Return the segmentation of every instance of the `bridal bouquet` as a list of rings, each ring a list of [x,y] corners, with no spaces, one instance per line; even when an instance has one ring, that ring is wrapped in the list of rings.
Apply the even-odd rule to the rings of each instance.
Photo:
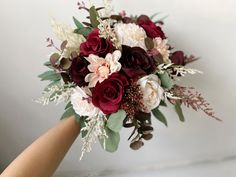
[[[213,111],[201,94],[191,87],[180,86],[177,82],[187,74],[191,74],[202,73],[199,71],[185,66],[196,60],[195,56],[186,56],[183,51],[178,51],[169,44],[167,36],[162,30],[163,20],[157,19],[158,13],[151,16],[144,15],[134,16],[127,16],[124,10],[120,14],[115,14],[109,2],[105,0],[104,7],[86,6],[84,2],[78,4],[79,9],[87,11],[88,15],[85,22],[81,22],[74,17],[75,29],[59,23],[53,19],[51,21],[54,33],[61,42],[60,47],[57,47],[51,38],[47,39],[48,47],[52,47],[56,51],[49,56],[49,61],[44,64],[50,69],[39,76],[42,81],[46,80],[50,82],[48,86],[44,89],[42,97],[36,101],[45,105],[53,101],[57,104],[61,102],[66,102],[65,112],[61,118],[66,118],[70,116],[74,116],[80,125],[83,144],[81,158],[85,152],[90,152],[92,148],[92,144],[99,140],[103,148],[109,152],[113,152],[117,150],[120,139],[119,133],[123,127],[128,128],[132,128],[132,132],[129,138],[130,142],[130,148],[137,150],[144,145],[144,141],[149,140],[153,137],[152,133],[154,129],[151,123],[156,119],[167,126],[167,120],[161,111],[160,107],[174,107],[174,108],[181,122],[185,120],[181,107],[186,106],[195,110],[200,110],[204,112],[209,116],[218,120]]]

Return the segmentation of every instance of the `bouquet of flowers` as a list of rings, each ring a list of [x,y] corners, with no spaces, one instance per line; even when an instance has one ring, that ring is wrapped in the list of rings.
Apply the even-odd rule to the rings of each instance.
[[[214,114],[212,109],[204,98],[195,89],[178,85],[177,82],[187,74],[192,74],[201,73],[200,71],[186,67],[187,64],[197,60],[193,55],[188,56],[182,51],[176,51],[168,42],[167,35],[162,31],[163,19],[157,19],[158,13],[151,16],[144,15],[136,16],[127,16],[124,10],[118,14],[113,13],[113,8],[109,2],[105,0],[104,7],[86,7],[84,2],[78,3],[79,10],[87,10],[88,14],[86,22],[81,22],[74,17],[75,29],[59,23],[53,19],[51,21],[54,33],[62,43],[58,48],[50,37],[47,39],[48,47],[53,47],[56,51],[49,56],[49,61],[44,64],[50,69],[39,76],[43,82],[45,80],[50,81],[48,86],[44,89],[42,97],[36,101],[45,105],[52,101],[57,104],[61,102],[66,102],[65,112],[62,117],[62,119],[73,115],[80,125],[83,144],[81,158],[85,152],[90,152],[92,148],[92,144],[98,139],[104,149],[112,153],[117,150],[120,139],[119,133],[123,127],[128,128],[132,128],[132,133],[128,139],[131,141],[130,148],[137,150],[143,146],[145,140],[150,140],[153,136],[152,116],[162,123],[167,126],[167,120],[164,115],[160,110],[160,107],[173,106],[181,122],[185,120],[181,107],[183,105],[196,110],[201,110],[211,117],[220,120]]]

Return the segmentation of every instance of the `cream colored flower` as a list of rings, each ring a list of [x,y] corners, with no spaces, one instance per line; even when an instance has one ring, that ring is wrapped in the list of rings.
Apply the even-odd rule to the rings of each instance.
[[[75,112],[79,115],[82,116],[94,117],[97,116],[100,111],[100,110],[93,105],[91,101],[92,101],[90,96],[91,94],[89,89],[87,88],[81,88],[77,86],[78,87],[74,88],[71,96],[71,103]]]
[[[170,60],[169,57],[170,53],[169,48],[168,41],[167,39],[163,39],[163,40],[159,37],[158,37],[153,40],[154,42],[154,49],[155,49],[162,55],[164,63],[168,64],[172,62]]]
[[[115,72],[119,71],[121,69],[121,65],[119,62],[119,60],[121,56],[121,52],[118,50],[117,50],[112,53],[113,54],[109,53],[107,54],[105,58],[105,59],[98,56],[92,54],[85,58],[90,63],[88,66],[88,68],[91,73],[90,73],[85,77],[85,81],[90,83],[89,84],[88,87],[95,87],[96,83],[98,82],[102,83],[101,82],[108,78],[108,76]]]
[[[147,112],[147,113],[152,111],[151,110],[155,108],[159,105],[161,100],[163,97],[164,90],[163,89],[160,85],[160,81],[158,77],[156,75],[152,74],[150,74],[150,75],[142,77],[142,78],[138,80],[137,84],[138,84],[143,94],[143,103],[145,107],[145,108],[142,109],[142,111]]]
[[[53,29],[53,31],[59,40],[62,42],[66,40],[68,42],[66,47],[63,53],[64,58],[65,57],[69,57],[70,56],[71,52],[75,51],[75,52],[79,53],[79,51],[81,43],[85,41],[85,38],[81,35],[74,33],[74,29],[69,26],[59,23],[52,18],[51,20],[51,24]]]
[[[140,47],[146,50],[145,42],[145,38],[147,37],[146,33],[143,28],[142,28],[135,24],[131,23],[127,24],[119,23],[115,25],[114,30],[117,36],[118,40],[121,45],[126,45],[132,47]]]

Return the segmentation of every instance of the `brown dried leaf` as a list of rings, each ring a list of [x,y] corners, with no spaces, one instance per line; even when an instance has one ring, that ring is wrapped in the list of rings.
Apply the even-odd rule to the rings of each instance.
[[[61,55],[57,53],[53,53],[50,57],[50,61],[53,67],[54,66],[55,66],[58,60],[60,59]]]

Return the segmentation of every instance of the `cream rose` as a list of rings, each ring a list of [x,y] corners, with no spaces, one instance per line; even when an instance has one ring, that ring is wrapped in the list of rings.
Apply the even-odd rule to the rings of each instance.
[[[100,113],[99,109],[94,106],[91,101],[91,99],[89,95],[91,94],[89,89],[88,88],[84,88],[76,87],[73,91],[71,97],[71,103],[75,112],[79,115],[82,116],[94,117]]]
[[[151,112],[151,110],[155,108],[159,105],[161,100],[163,97],[164,90],[163,89],[160,85],[160,81],[158,77],[156,75],[152,74],[149,75],[141,78],[141,79],[137,80],[139,81],[137,82],[140,87],[141,90],[143,94],[143,103],[145,107],[142,111],[147,112]]]

